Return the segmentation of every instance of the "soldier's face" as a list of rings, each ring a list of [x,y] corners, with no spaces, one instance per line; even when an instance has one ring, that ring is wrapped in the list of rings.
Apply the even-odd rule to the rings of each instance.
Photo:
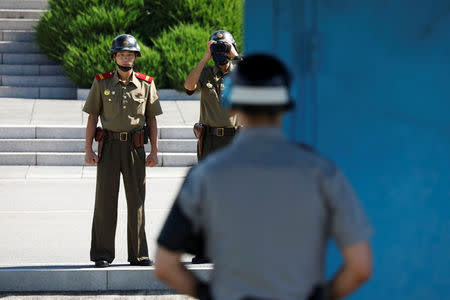
[[[136,56],[135,52],[129,51],[122,51],[115,54],[116,62],[118,65],[125,66],[133,66],[134,62],[135,62]]]

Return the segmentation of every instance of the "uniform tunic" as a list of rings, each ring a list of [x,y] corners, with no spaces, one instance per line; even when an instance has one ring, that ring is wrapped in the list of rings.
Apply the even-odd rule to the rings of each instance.
[[[139,261],[148,258],[148,249],[146,240],[144,203],[145,199],[145,152],[144,147],[135,148],[130,135],[127,141],[109,139],[105,140],[100,161],[97,165],[97,176],[95,206],[92,229],[92,235],[90,256],[92,261],[105,260],[111,263],[115,257],[115,234],[117,219],[117,208],[120,174],[122,174],[126,194],[128,213],[127,239],[128,245],[128,261]],[[117,71],[97,75],[93,83],[88,97],[83,109],[84,112],[99,116],[104,129],[116,132],[131,132],[144,126],[147,118],[162,114],[155,85],[151,77],[136,73],[132,74],[130,82],[126,86],[120,82]]]
[[[199,122],[205,125],[212,127],[226,128],[235,127],[238,125],[237,116],[228,114],[227,110],[222,107],[220,101],[221,93],[224,87],[223,82],[224,75],[220,68],[216,66],[205,66],[200,76],[197,89],[201,91],[200,108],[200,118]],[[203,140],[202,156],[198,155],[198,159],[201,160],[211,153],[229,144],[233,138],[233,136],[223,136],[219,137],[215,136],[209,136],[205,133]],[[231,62],[229,72],[236,66]]]
[[[214,264],[211,286],[214,299],[238,300],[246,296],[273,299],[306,299],[314,286],[325,282],[324,269],[326,244],[330,237],[335,239],[338,246],[342,249],[368,239],[372,230],[358,199],[345,177],[333,163],[314,152],[302,148],[287,140],[277,128],[259,128],[241,130],[230,146],[211,155],[192,169],[185,180],[158,240],[159,245],[173,251],[186,251],[186,236],[196,236],[203,231],[206,254]],[[175,225],[185,218],[191,229],[189,235]],[[180,211],[178,219],[173,211]]]
[[[200,123],[213,127],[235,127],[237,124],[237,120],[236,115],[231,115],[227,113],[226,109],[223,108],[220,103],[220,96],[223,89],[223,79],[224,75],[220,68],[216,66],[205,66],[200,76],[198,83],[198,88],[201,92],[200,107]],[[234,68],[234,64],[232,62],[229,72]]]

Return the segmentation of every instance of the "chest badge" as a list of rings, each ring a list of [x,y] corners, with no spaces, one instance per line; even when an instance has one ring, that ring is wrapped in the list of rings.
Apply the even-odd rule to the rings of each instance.
[[[106,96],[110,95],[110,91],[111,90],[107,89],[105,91],[104,89],[104,93]]]
[[[206,85],[208,89],[209,87],[209,89],[213,88],[213,86],[209,81]]]

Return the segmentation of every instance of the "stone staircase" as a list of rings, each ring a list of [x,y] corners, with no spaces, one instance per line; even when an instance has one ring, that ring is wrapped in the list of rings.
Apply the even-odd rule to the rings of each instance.
[[[48,5],[48,0],[0,0],[0,97],[23,98],[60,99],[76,99],[77,95],[77,90],[75,84],[70,81],[65,75],[63,68],[56,62],[40,52],[38,47],[34,40],[34,29],[40,17],[45,11]]]
[[[58,166],[79,166],[86,165],[84,161],[85,126],[6,126],[4,125],[0,127],[0,165],[25,165]],[[159,128],[158,134],[159,136],[158,146],[159,150],[159,166],[170,167],[191,166],[197,163],[196,150],[196,140],[191,126],[165,126]],[[150,147],[147,143],[145,152],[150,153]],[[94,150],[97,151],[97,145],[94,141]]]

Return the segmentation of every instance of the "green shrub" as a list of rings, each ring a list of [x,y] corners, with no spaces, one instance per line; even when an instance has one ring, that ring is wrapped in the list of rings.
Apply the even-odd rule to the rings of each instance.
[[[69,46],[64,56],[63,65],[66,73],[72,81],[76,83],[79,88],[90,88],[95,75],[113,70],[117,68],[114,62],[110,57],[110,49],[112,41],[115,35],[99,36],[99,39],[95,41],[82,42],[78,41]],[[135,65],[136,71],[153,76],[158,77],[159,69],[161,66],[159,53],[141,44],[141,49],[142,57],[137,58]]]
[[[205,28],[210,34],[214,31],[221,29],[230,31],[233,35],[238,45],[238,49],[242,52],[243,44],[243,13],[244,7],[243,0],[144,0],[144,8],[145,12],[137,22],[141,25],[135,29],[144,38],[144,42],[150,45],[155,38],[164,30],[182,23],[189,24],[199,24]]]
[[[169,87],[184,91],[184,83],[185,79],[189,73],[198,63],[205,54],[206,46],[210,34],[209,30],[205,29],[197,24],[180,24],[159,35],[154,41],[154,49],[161,54],[162,73],[160,73],[160,87]]]
[[[41,50],[49,56],[63,63],[66,73],[79,87],[89,88],[95,75],[115,69],[115,64],[109,57],[109,50],[114,37],[123,33],[130,33],[136,37],[142,51],[142,57],[137,59],[135,67],[136,71],[155,77],[158,88],[173,88],[182,89],[185,78],[196,65],[204,54],[207,40],[213,31],[224,28],[233,34],[241,53],[243,49],[243,0],[49,0],[49,9],[42,17],[36,28],[36,40]]]
[[[100,35],[118,33],[131,32],[136,25],[137,20],[142,11],[143,4],[143,0],[49,0],[49,9],[41,18],[36,28],[36,40],[41,50],[49,56],[61,62],[69,44],[77,39],[80,42],[97,40]]]

